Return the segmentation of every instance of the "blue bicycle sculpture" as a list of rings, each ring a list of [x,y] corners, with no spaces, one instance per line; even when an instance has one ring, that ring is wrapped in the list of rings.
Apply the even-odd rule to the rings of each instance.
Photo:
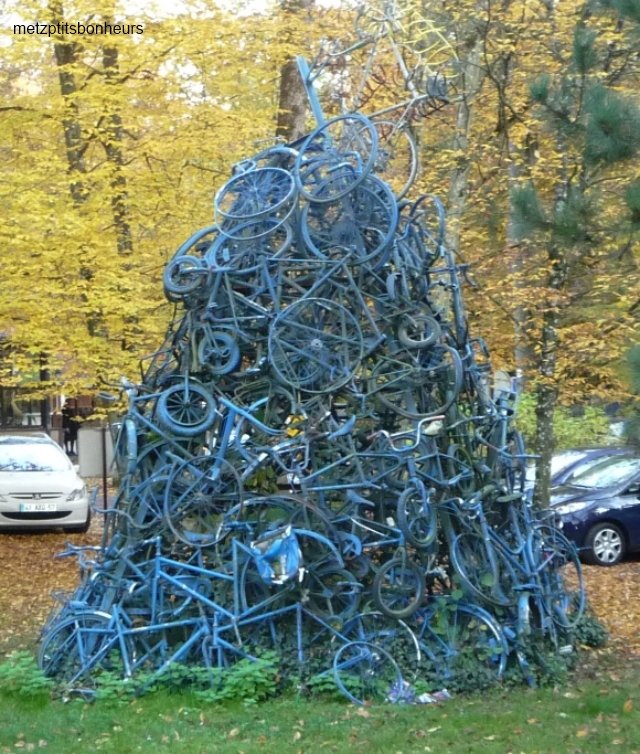
[[[490,362],[484,342],[470,336],[461,293],[465,271],[445,246],[445,213],[439,198],[429,194],[408,198],[417,170],[417,150],[408,125],[448,101],[443,81],[421,65],[418,40],[436,32],[397,18],[392,3],[358,14],[359,41],[347,50],[322,51],[312,63],[298,61],[318,127],[293,145],[275,145],[241,161],[214,197],[215,223],[192,234],[167,264],[162,284],[177,313],[159,350],[142,361],[139,384],[124,380],[118,387],[127,404],[115,442],[121,490],[107,514],[101,547],[68,549],[79,557],[83,581],[74,594],[64,599],[43,630],[39,659],[42,669],[70,690],[92,693],[105,672],[130,678],[142,670],[160,677],[178,663],[216,669],[274,648],[300,676],[331,676],[352,702],[402,700],[403,677],[447,685],[458,670],[474,663],[491,683],[499,680],[512,656],[531,680],[527,646],[535,639],[557,653],[568,652],[585,603],[576,551],[548,518],[536,516],[523,496],[526,453],[513,421],[515,395],[489,391]],[[337,59],[359,51],[368,56],[357,92],[341,113],[325,120],[313,82]],[[379,54],[395,62],[410,100],[365,116],[362,111]]]

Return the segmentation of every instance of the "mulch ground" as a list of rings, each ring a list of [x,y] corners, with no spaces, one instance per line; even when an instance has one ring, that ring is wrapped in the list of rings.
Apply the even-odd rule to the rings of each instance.
[[[51,592],[62,593],[72,591],[78,582],[78,566],[75,558],[61,558],[54,557],[65,549],[65,542],[69,541],[76,545],[99,545],[102,535],[103,518],[95,515],[90,531],[86,534],[65,534],[61,532],[0,534],[0,656],[14,649],[35,646],[40,631],[55,603]],[[584,566],[584,575],[588,598],[594,611],[611,635],[606,653],[615,650],[629,657],[640,657],[640,559],[636,558],[612,568]]]

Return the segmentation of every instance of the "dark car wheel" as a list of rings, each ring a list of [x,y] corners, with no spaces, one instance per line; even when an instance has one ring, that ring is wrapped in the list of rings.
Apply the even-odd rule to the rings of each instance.
[[[601,523],[592,527],[588,533],[585,542],[584,560],[589,564],[608,567],[618,564],[625,555],[626,546],[623,533],[617,526],[611,523]]]

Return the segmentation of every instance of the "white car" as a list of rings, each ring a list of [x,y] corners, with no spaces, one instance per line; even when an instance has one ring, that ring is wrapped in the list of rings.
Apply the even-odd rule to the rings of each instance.
[[[38,529],[61,527],[66,531],[87,532],[91,521],[91,512],[86,484],[59,445],[45,434],[0,436],[0,528],[10,529]]]

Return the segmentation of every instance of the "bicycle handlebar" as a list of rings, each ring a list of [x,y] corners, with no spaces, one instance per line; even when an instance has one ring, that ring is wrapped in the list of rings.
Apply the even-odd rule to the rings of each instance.
[[[458,505],[463,510],[470,513],[477,512],[481,509],[483,500],[489,495],[500,490],[496,484],[488,484],[465,499],[459,499]]]
[[[421,419],[416,426],[415,430],[394,433],[390,433],[385,430],[379,430],[366,437],[369,441],[381,436],[385,438],[394,452],[405,452],[413,450],[418,447],[421,439],[423,425],[433,423],[436,431],[432,434],[437,434],[441,428],[441,423],[445,418],[444,414],[435,416]],[[415,442],[411,445],[404,445],[400,448],[394,444],[394,439],[407,438],[413,438],[415,435]]]

